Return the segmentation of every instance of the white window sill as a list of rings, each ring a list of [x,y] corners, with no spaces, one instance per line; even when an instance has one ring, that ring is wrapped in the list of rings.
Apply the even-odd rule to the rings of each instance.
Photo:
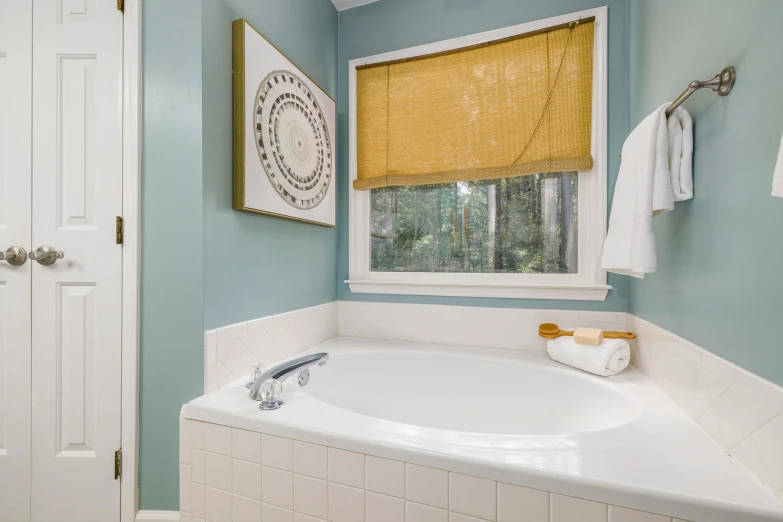
[[[590,285],[558,284],[528,284],[436,282],[408,281],[355,280],[345,280],[353,293],[418,295],[460,297],[507,298],[544,299],[567,300],[596,301],[604,301],[611,286],[598,284]]]

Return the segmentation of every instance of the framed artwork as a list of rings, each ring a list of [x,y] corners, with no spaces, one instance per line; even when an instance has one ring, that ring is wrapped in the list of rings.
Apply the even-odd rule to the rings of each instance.
[[[233,170],[233,209],[270,215],[328,226],[335,226],[335,101],[246,21],[240,19],[233,22],[233,137],[234,147]]]

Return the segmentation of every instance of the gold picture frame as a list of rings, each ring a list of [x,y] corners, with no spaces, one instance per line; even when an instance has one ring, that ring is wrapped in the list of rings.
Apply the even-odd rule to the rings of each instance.
[[[330,227],[336,226],[336,166],[335,161],[336,101],[270,42],[244,18],[232,22],[233,111],[233,209]],[[277,132],[281,124],[289,132]]]

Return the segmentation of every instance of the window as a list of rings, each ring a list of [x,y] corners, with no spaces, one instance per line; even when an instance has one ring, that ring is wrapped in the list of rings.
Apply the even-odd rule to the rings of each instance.
[[[517,273],[522,274],[572,274],[577,272],[578,175],[565,172],[516,177],[482,182],[459,182],[447,184],[380,188],[371,190],[371,271],[381,272]]]
[[[592,163],[589,170],[531,173],[496,179],[476,179],[443,183],[417,184],[396,183],[373,189],[373,179],[365,190],[350,189],[349,286],[353,292],[453,296],[603,300],[608,290],[605,273],[599,270],[599,259],[605,232],[606,210],[605,96],[606,90],[606,8],[587,11],[435,44],[352,61],[349,66],[351,103],[350,166],[352,180],[358,180],[358,164],[367,163],[365,158],[357,158],[357,67],[386,62],[401,61],[528,33],[581,18],[594,17],[592,84]],[[372,137],[379,135],[374,127]]]

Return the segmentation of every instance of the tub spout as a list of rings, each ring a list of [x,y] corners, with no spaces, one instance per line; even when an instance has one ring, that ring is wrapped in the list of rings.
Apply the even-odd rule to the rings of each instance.
[[[321,366],[325,365],[329,358],[329,353],[315,353],[317,354],[308,355],[284,362],[267,370],[254,380],[250,390],[249,396],[256,401],[262,401],[262,396],[261,389],[264,383],[270,380],[275,380],[281,383],[297,372],[307,371],[308,367],[316,365]]]

